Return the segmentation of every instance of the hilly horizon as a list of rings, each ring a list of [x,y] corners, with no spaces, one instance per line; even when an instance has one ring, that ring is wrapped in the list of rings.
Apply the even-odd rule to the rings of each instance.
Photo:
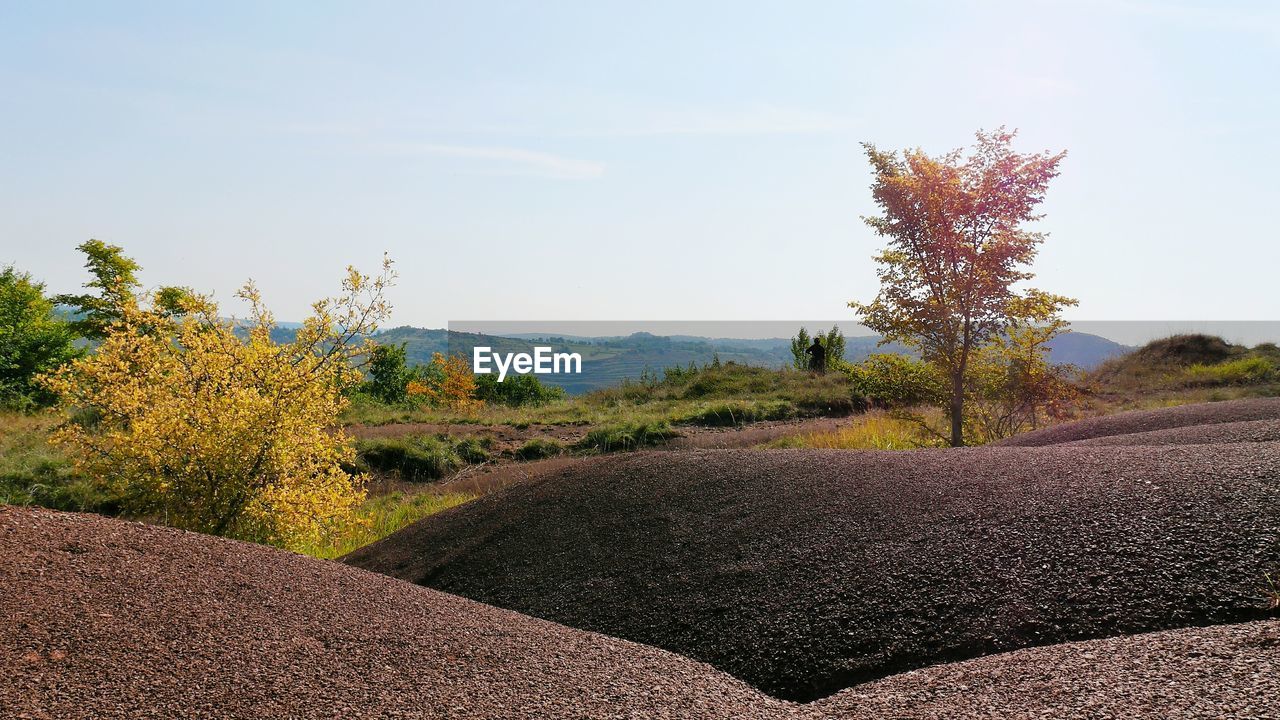
[[[684,335],[656,335],[642,331],[624,336],[581,336],[557,334],[523,333],[500,335],[402,326],[381,331],[374,336],[380,343],[404,344],[409,364],[428,364],[435,353],[462,354],[469,359],[475,347],[491,347],[495,353],[531,352],[534,345],[551,343],[558,351],[577,352],[583,356],[582,374],[551,374],[538,376],[546,383],[564,388],[569,394],[579,394],[611,386],[674,366],[705,365],[715,361],[773,368],[792,365],[790,338],[718,338]],[[1134,348],[1094,334],[1067,332],[1049,342],[1050,362],[1075,366],[1087,371]],[[879,345],[880,336],[846,336],[845,361],[858,362],[875,353],[915,354],[909,347],[898,343]]]

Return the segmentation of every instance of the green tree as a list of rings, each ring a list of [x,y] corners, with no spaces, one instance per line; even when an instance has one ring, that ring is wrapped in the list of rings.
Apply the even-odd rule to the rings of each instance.
[[[918,149],[900,153],[881,151],[871,144],[863,144],[874,173],[872,194],[882,214],[863,220],[889,243],[876,258],[881,289],[870,303],[850,302],[864,324],[885,336],[881,342],[898,341],[916,347],[927,362],[934,364],[947,379],[949,387],[950,444],[963,446],[966,381],[974,351],[1008,330],[1014,322],[1035,322],[1055,315],[1058,308],[1075,302],[1067,298],[1032,291],[1021,296],[1013,286],[1034,276],[1028,270],[1046,236],[1025,226],[1043,217],[1036,212],[1066,153],[1017,154],[1010,147],[1015,134],[1002,128],[990,134],[979,130],[975,147],[967,157],[960,149],[935,158]]]
[[[76,316],[72,323],[72,328],[83,337],[99,340],[105,337],[109,326],[121,318],[121,308],[135,301],[140,285],[136,273],[142,268],[132,259],[125,255],[121,247],[92,239],[80,244],[77,249],[86,256],[85,267],[93,278],[83,286],[93,292],[78,294],[64,294],[54,297],[54,303],[71,307]]]
[[[826,334],[818,333],[826,352],[826,364],[829,369],[840,369],[843,365],[845,346],[845,339],[837,324],[833,326]]]
[[[363,387],[367,392],[385,403],[397,403],[405,400],[407,384],[414,376],[413,371],[408,367],[406,348],[404,343],[398,345],[392,344],[379,344],[374,346],[369,356],[366,368],[369,378]]]
[[[805,327],[801,327],[798,333],[791,341],[791,350],[793,357],[793,364],[796,370],[806,370],[808,367],[808,359],[806,353],[807,348],[811,346],[811,339],[807,330]]]
[[[28,273],[23,273],[10,266],[0,271],[0,405],[23,409],[46,406],[56,402],[56,396],[35,382],[38,376],[54,370],[81,354],[74,344],[75,334],[67,323],[56,314],[53,303],[44,296],[44,284],[34,281]]]

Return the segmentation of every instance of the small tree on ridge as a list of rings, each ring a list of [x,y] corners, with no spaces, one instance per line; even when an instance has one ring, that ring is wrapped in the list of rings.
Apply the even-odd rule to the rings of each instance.
[[[863,220],[889,243],[876,258],[881,289],[871,303],[850,302],[864,324],[883,335],[883,342],[899,341],[917,348],[925,360],[936,366],[949,383],[950,444],[964,445],[964,411],[966,382],[975,350],[1008,330],[1014,322],[1047,321],[1073,299],[1031,291],[1019,295],[1013,286],[1034,276],[1028,269],[1046,235],[1024,227],[1042,216],[1035,212],[1066,153],[1017,154],[1010,146],[1015,134],[1002,129],[990,133],[979,131],[974,149],[966,158],[960,149],[935,158],[920,150],[888,152],[863,144],[874,173],[872,192],[881,214]]]

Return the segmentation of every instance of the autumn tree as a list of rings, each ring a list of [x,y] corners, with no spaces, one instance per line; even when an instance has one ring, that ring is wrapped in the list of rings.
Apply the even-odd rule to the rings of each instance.
[[[917,348],[926,361],[937,366],[949,384],[950,444],[964,445],[965,388],[975,350],[1008,330],[1015,321],[1034,322],[1054,314],[1069,298],[1038,293],[1039,302],[1025,302],[1029,295],[1017,291],[1014,286],[1033,277],[1029,269],[1046,235],[1027,228],[1042,216],[1036,212],[1066,153],[1018,154],[1010,147],[1015,134],[1001,128],[993,133],[978,131],[976,145],[967,156],[960,149],[935,158],[918,149],[896,153],[863,144],[874,173],[871,193],[882,214],[864,219],[889,244],[876,258],[881,289],[871,303],[851,302],[862,323],[881,334],[884,342],[898,341]],[[1023,315],[1030,310],[1041,317]]]
[[[246,323],[227,322],[210,300],[187,294],[180,314],[156,307],[149,293],[118,295],[117,319],[107,326],[97,351],[46,378],[46,385],[70,406],[94,411],[95,423],[69,425],[57,433],[54,440],[70,448],[84,473],[116,486],[135,513],[152,516],[177,527],[294,547],[314,542],[345,524],[363,498],[363,478],[346,472],[355,457],[348,437],[336,428],[336,418],[347,402],[344,392],[363,379],[359,366],[371,348],[367,337],[390,312],[382,294],[394,278],[389,260],[376,278],[349,269],[341,296],[319,301],[292,341],[281,345],[270,338],[275,322],[252,282],[237,293],[251,308]]]
[[[457,354],[447,356],[442,353],[435,352],[431,363],[424,371],[421,378],[409,383],[408,391],[410,395],[422,398],[427,403],[452,410],[471,411],[483,407],[484,403],[478,397],[478,390],[473,370],[465,357]]]

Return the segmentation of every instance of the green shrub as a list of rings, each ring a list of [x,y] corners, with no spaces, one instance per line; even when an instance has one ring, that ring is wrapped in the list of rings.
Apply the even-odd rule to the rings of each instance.
[[[542,383],[539,378],[531,374],[508,376],[500,383],[495,373],[476,375],[476,398],[487,403],[504,405],[510,407],[541,407],[565,397],[565,392],[563,388]]]
[[[873,354],[861,363],[843,366],[852,381],[854,395],[864,397],[870,404],[883,408],[901,408],[922,405],[940,405],[945,395],[944,383],[936,370],[925,362],[896,354]]]
[[[628,451],[659,444],[678,435],[666,421],[623,423],[603,426],[592,429],[578,444],[579,448],[603,452]]]
[[[406,398],[406,385],[413,377],[413,372],[407,362],[406,346],[402,343],[398,345],[377,344],[372,348],[366,368],[368,379],[361,388],[363,392],[384,403],[391,404],[403,402]]]
[[[518,460],[527,461],[543,459],[557,456],[563,453],[565,449],[562,444],[554,440],[539,438],[535,438],[528,441],[515,451],[514,455]]]

